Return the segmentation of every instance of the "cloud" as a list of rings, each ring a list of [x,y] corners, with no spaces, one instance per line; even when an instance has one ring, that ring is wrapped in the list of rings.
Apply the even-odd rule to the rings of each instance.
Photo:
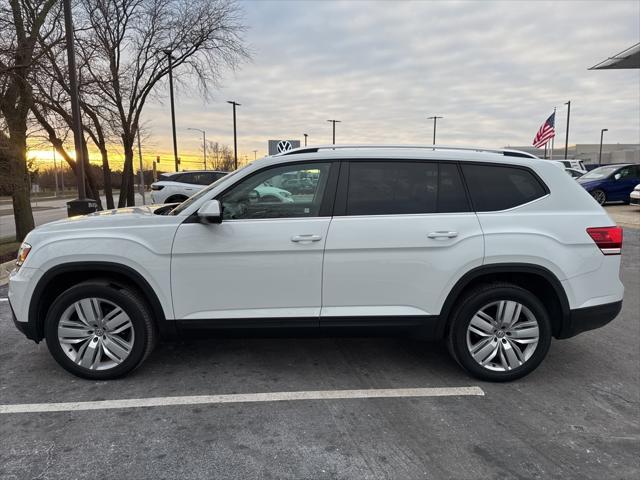
[[[640,41],[640,2],[576,2],[434,2],[295,2],[245,1],[243,5],[249,30],[247,37],[255,58],[235,73],[228,72],[211,101],[205,103],[195,89],[184,88],[177,92],[177,125],[181,151],[198,152],[200,137],[186,127],[205,128],[208,138],[232,145],[231,98],[243,104],[238,109],[239,150],[252,157],[254,148],[264,155],[269,138],[302,138],[302,133],[309,133],[312,144],[331,142],[331,125],[325,121],[332,118],[343,120],[337,127],[338,143],[431,143],[432,125],[426,117],[436,114],[446,117],[438,122],[438,143],[491,146],[528,145],[542,121],[558,106],[557,124],[561,132],[565,121],[563,103],[572,100],[570,143],[598,143],[600,128],[609,128],[609,142],[640,143],[640,70],[587,71],[590,66]],[[159,151],[171,152],[169,104],[153,102],[145,113]]]

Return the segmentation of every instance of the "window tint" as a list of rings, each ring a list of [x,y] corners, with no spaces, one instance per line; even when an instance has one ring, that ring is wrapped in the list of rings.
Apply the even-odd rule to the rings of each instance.
[[[312,163],[310,164],[298,164],[272,168],[252,176],[236,185],[221,197],[224,219],[248,219],[271,218],[306,217],[318,216],[328,178],[331,163]]]
[[[463,187],[456,164],[444,164],[440,165],[436,162],[410,162],[392,161],[390,162],[350,162],[350,168],[347,201],[347,215],[367,215],[404,214],[469,211]]]
[[[546,191],[538,179],[529,171],[524,169],[506,166],[467,164],[462,163],[462,168],[471,196],[476,211],[495,211],[507,209],[529,202],[545,195]]]

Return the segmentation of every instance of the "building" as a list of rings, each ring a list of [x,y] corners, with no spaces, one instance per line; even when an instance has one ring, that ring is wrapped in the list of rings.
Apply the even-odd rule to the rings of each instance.
[[[640,144],[602,144],[602,164],[615,163],[633,163],[640,164]],[[599,155],[600,144],[584,144],[570,145],[568,149],[568,158],[583,160],[585,164],[597,164]],[[536,155],[542,158],[544,155],[544,149],[538,149],[532,146],[507,146],[506,148],[525,151]],[[564,146],[553,149],[553,159],[564,159]],[[550,153],[548,152],[548,158]]]

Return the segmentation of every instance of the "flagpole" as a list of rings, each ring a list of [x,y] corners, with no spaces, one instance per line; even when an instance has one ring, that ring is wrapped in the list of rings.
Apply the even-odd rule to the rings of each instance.
[[[551,140],[550,155],[550,159],[553,160],[553,155],[554,143],[555,135],[553,136]],[[554,107],[554,130],[555,128],[555,121],[556,107]]]

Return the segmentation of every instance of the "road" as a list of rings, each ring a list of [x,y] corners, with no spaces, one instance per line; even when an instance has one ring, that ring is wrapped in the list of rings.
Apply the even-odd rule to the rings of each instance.
[[[640,384],[639,379],[640,345],[640,231],[626,229],[622,277],[627,291],[621,315],[607,327],[567,340],[553,342],[548,358],[534,374],[511,384],[489,384],[470,378],[453,363],[443,346],[399,338],[265,338],[203,339],[161,344],[143,366],[125,379],[107,382],[86,381],[71,376],[54,363],[43,344],[28,342],[11,324],[8,303],[0,300],[0,405],[15,404],[156,398],[165,403],[174,396],[447,387],[478,387],[485,395],[408,398],[366,398],[216,403],[35,413],[0,413],[0,479],[46,478],[215,479],[267,478],[368,479],[456,478],[547,479],[637,479],[640,474]],[[6,297],[6,287],[1,287],[0,298]]]

